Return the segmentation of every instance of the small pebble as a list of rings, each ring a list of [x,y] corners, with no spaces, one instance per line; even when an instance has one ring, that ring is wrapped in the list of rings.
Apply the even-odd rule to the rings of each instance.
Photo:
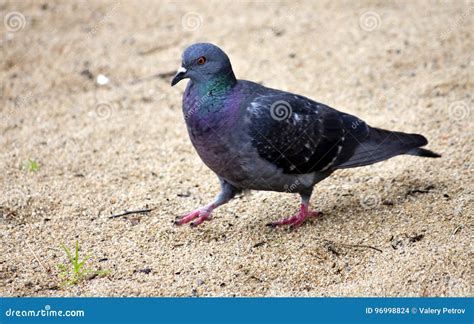
[[[109,79],[109,78],[102,74],[99,74],[96,79],[96,83],[99,85],[104,85],[108,84],[110,80]]]

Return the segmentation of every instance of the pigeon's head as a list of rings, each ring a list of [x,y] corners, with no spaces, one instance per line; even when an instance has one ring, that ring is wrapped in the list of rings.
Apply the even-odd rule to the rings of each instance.
[[[184,52],[182,56],[182,64],[173,78],[170,84],[173,86],[183,79],[188,78],[195,82],[207,82],[216,78],[227,77],[231,80],[235,80],[230,61],[227,55],[218,47],[209,43],[197,43],[188,47]]]

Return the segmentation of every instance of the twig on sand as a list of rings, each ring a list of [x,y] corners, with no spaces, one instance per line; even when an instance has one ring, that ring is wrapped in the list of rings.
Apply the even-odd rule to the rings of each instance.
[[[457,226],[455,229],[454,229],[452,233],[452,237],[453,237],[463,228],[465,227],[462,225]]]
[[[122,213],[116,214],[109,216],[109,219],[116,218],[133,214],[143,214],[151,212],[155,208],[148,208],[146,209],[134,210],[130,211],[126,211]]]
[[[367,248],[375,250],[382,253],[383,251],[380,249],[376,247],[368,245],[354,244],[341,244],[348,247],[363,248]]]

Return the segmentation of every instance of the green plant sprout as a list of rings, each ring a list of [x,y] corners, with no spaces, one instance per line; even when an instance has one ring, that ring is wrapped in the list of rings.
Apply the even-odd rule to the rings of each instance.
[[[69,264],[59,264],[58,267],[60,271],[59,275],[62,281],[62,286],[69,285],[74,285],[82,281],[87,279],[91,279],[97,276],[104,277],[109,274],[109,270],[94,270],[85,267],[85,263],[91,257],[87,254],[80,262],[79,257],[79,244],[76,240],[74,256],[70,251],[64,244],[60,245],[65,252],[69,261]]]
[[[23,162],[22,167],[23,169],[28,171],[31,172],[35,172],[39,170],[40,166],[38,162],[30,158],[30,159],[27,160]]]

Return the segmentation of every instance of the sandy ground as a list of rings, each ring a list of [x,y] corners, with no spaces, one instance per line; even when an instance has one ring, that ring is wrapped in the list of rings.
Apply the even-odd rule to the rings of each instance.
[[[473,135],[473,60],[474,1],[386,1],[277,2],[209,1],[198,2],[118,1],[17,1],[0,2],[1,97],[0,104],[0,296],[463,296],[472,295]],[[207,203],[218,191],[218,180],[203,164],[188,139],[181,111],[181,97],[185,83],[171,89],[168,76],[179,66],[181,52],[188,44],[210,40],[228,51],[237,77],[299,93],[361,117],[373,126],[423,134],[431,141],[428,147],[443,154],[443,159],[427,159],[405,156],[364,168],[340,171],[317,186],[311,203],[325,214],[294,231],[269,229],[265,224],[297,212],[299,201],[296,195],[254,191],[216,210],[213,220],[197,228],[173,226],[173,218]],[[81,255],[90,254],[86,267],[108,271],[107,277],[93,276],[73,286],[62,285],[57,264],[68,262],[60,244],[72,248],[77,240],[81,246]],[[109,219],[110,214],[147,207],[155,209],[147,214]],[[24,167],[29,158],[40,163],[36,172]],[[110,79],[104,86],[95,81],[100,73]]]

